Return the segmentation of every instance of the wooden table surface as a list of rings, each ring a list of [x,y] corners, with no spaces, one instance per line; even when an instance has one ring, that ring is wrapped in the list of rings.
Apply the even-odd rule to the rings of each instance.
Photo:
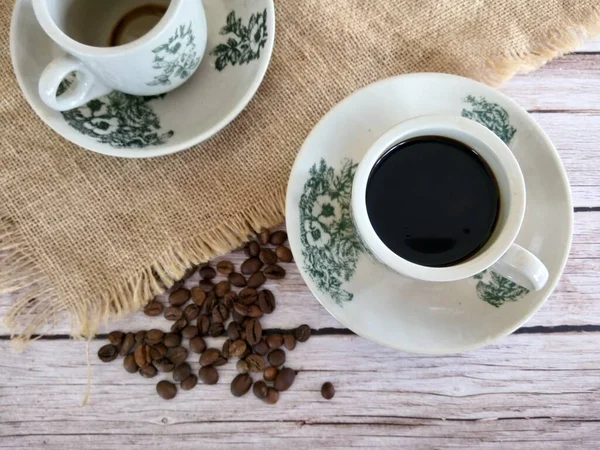
[[[305,322],[318,332],[309,341],[288,354],[288,365],[301,370],[291,390],[282,394],[278,405],[268,407],[250,394],[238,399],[229,394],[229,382],[235,374],[234,363],[228,363],[221,372],[222,382],[214,386],[198,385],[193,391],[181,392],[173,401],[164,401],[155,394],[155,381],[126,373],[117,361],[105,365],[96,358],[97,349],[106,343],[104,335],[91,341],[91,392],[88,406],[82,407],[87,375],[85,342],[69,340],[67,323],[57,328],[54,335],[39,339],[20,354],[12,351],[6,329],[0,326],[0,448],[101,449],[191,449],[227,446],[274,448],[343,447],[386,448],[429,447],[549,449],[600,448],[600,39],[594,40],[575,53],[556,60],[534,73],[515,77],[502,90],[532,113],[556,145],[569,175],[575,209],[575,225],[572,252],[559,286],[541,310],[519,331],[483,349],[457,355],[437,357],[402,354],[373,344],[346,331],[311,295],[296,270],[290,269],[285,281],[269,287],[276,293],[277,310],[262,322],[266,328],[292,328]],[[102,331],[168,328],[164,318],[150,318],[138,313]],[[332,401],[322,399],[319,388],[324,381],[333,381],[337,393]],[[0,316],[8,310],[10,298],[0,295]],[[197,371],[197,357],[191,365]],[[228,257],[241,259],[240,253]]]

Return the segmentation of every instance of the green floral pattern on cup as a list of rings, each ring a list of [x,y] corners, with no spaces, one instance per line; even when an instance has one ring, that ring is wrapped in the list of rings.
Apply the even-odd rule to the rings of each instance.
[[[321,159],[320,163],[314,165],[309,172],[310,177],[306,183],[299,203],[300,215],[300,236],[305,269],[319,290],[329,293],[338,305],[353,299],[353,294],[343,289],[343,283],[349,281],[354,274],[363,247],[358,238],[351,215],[350,208],[352,182],[358,165],[347,159],[342,162],[339,171],[326,164],[325,160]]]
[[[267,24],[267,11],[266,9],[261,13],[255,13],[251,15],[247,26],[243,25],[241,19],[236,17],[235,11],[232,11],[227,17],[226,25],[220,30],[220,34],[224,36],[229,36],[227,42],[218,44],[209,54],[216,57],[215,67],[219,72],[229,65],[247,64],[260,58],[261,50],[265,47],[268,35]]]
[[[167,42],[153,49],[154,57],[153,68],[161,71],[151,82],[145,83],[150,86],[169,85],[172,83],[171,79],[177,79],[184,80],[190,76],[199,64],[202,56],[197,54],[195,39],[191,22],[187,26],[181,25],[177,28],[175,34],[169,38]]]
[[[530,292],[527,289],[492,271],[485,271],[472,277],[477,280],[476,289],[477,294],[480,299],[498,308],[507,302],[514,302],[522,298]]]

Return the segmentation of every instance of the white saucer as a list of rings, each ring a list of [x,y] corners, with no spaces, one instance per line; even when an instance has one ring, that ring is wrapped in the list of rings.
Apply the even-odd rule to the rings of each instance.
[[[10,36],[12,61],[19,85],[30,105],[44,122],[63,137],[84,148],[108,155],[126,157],[154,157],[181,151],[209,138],[231,122],[246,106],[257,90],[266,72],[274,46],[275,16],[273,0],[203,0],[208,26],[207,50],[197,71],[182,87],[163,96],[151,97],[136,97],[115,92],[92,102],[88,106],[62,113],[49,109],[38,97],[38,81],[43,70],[52,59],[64,53],[44,32],[35,17],[31,0],[17,0],[13,12]]]
[[[357,91],[334,107],[314,128],[303,145],[294,164],[288,186],[286,205],[286,221],[290,244],[301,273],[312,292],[328,311],[344,325],[365,338],[403,351],[430,354],[454,353],[483,346],[514,331],[541,307],[557,284],[567,259],[572,235],[573,213],[568,180],[557,151],[542,130],[526,111],[498,91],[471,80],[451,75],[422,73],[405,75],[380,81]],[[489,271],[470,279],[447,283],[430,283],[404,278],[376,263],[364,251],[355,234],[349,208],[352,180],[358,163],[366,151],[377,138],[391,127],[408,118],[431,113],[462,115],[486,125],[507,143],[518,160],[525,178],[527,193],[527,209],[523,225],[516,242],[536,254],[550,271],[549,281],[541,291],[531,292]]]

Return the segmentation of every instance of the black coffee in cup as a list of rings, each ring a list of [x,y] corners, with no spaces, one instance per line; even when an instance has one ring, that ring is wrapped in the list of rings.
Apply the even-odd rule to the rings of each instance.
[[[369,219],[375,231],[383,243],[397,255],[416,264],[431,267],[446,267],[465,261],[477,253],[485,244],[493,233],[499,212],[500,198],[499,188],[493,173],[487,164],[474,150],[462,143],[449,138],[437,136],[424,136],[402,142],[389,149],[379,160],[371,171],[366,190],[366,203]]]

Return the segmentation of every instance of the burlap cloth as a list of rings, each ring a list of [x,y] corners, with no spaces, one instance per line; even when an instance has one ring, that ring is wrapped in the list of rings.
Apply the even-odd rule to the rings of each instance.
[[[364,85],[389,76],[416,71],[451,72],[498,86],[518,71],[534,69],[556,55],[573,49],[590,35],[600,30],[600,0],[276,0],[277,27],[275,48],[269,71],[256,97],[233,123],[207,142],[176,155],[148,160],[128,160],[98,155],[79,148],[53,132],[34,113],[19,91],[12,69],[9,52],[9,29],[13,1],[0,0],[0,292],[16,300],[5,321],[20,342],[45,331],[63,315],[70,316],[73,336],[92,335],[102,320],[135,310],[183,275],[186,268],[239,245],[251,231],[282,222],[287,178],[297,150],[315,123],[337,102]]]

